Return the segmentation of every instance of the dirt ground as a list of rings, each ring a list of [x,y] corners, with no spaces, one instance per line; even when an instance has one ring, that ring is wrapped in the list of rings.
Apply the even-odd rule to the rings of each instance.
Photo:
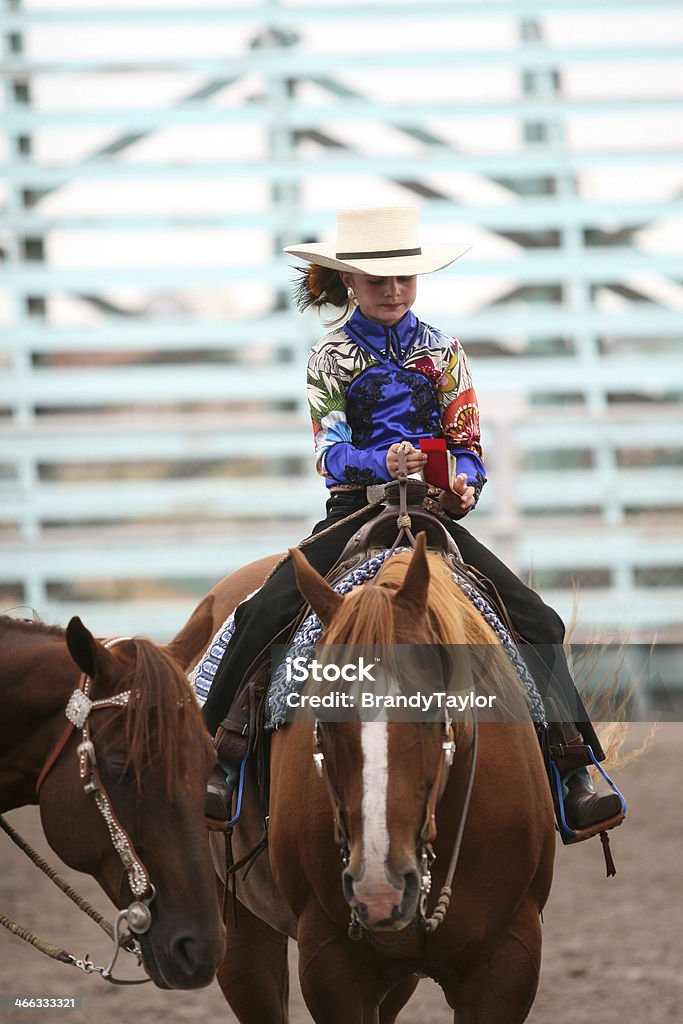
[[[660,725],[650,752],[643,760],[617,776],[629,803],[627,823],[611,835],[618,875],[606,881],[600,845],[597,839],[574,848],[558,848],[554,889],[544,915],[544,959],[538,996],[529,1020],[530,1024],[587,1024],[597,1019],[602,1024],[670,1024],[683,1020],[683,813],[681,801],[683,774],[683,724]],[[0,928],[0,993],[52,996],[81,995],[81,1011],[0,1011],[1,1018],[46,1024],[77,1022],[115,1024],[135,1018],[147,1024],[185,1024],[189,1022],[235,1022],[215,982],[207,989],[187,993],[159,991],[151,985],[130,989],[116,988],[46,958]],[[0,832],[0,911],[79,956],[89,953],[98,964],[108,961],[108,941]],[[449,1024],[453,1019],[437,986],[424,980],[400,1017],[400,1024]],[[46,850],[35,809],[26,809],[7,815],[11,823],[42,850]],[[94,883],[63,868],[63,874],[100,909],[106,908],[106,899]],[[292,955],[292,1024],[310,1021],[297,990],[294,951]],[[643,734],[645,727],[634,727],[634,740]],[[60,868],[53,854],[49,861]]]

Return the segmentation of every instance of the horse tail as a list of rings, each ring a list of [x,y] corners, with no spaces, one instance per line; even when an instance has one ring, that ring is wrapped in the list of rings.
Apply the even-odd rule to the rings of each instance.
[[[606,756],[605,760],[601,766],[607,772],[616,770],[618,771],[641,759],[649,750],[654,740],[657,728],[657,723],[648,723],[648,730],[639,745],[622,753],[622,748],[633,732],[633,723],[619,721],[615,722],[603,723],[595,728]]]
[[[573,650],[573,661],[575,682],[590,718],[594,723],[597,734],[606,757],[601,766],[607,771],[620,770],[639,760],[649,751],[656,733],[656,723],[651,723],[637,746],[630,746],[635,724],[641,721],[640,706],[642,695],[643,674],[632,673],[627,666],[628,639],[615,644],[606,636],[594,636],[579,648],[578,656]],[[610,651],[611,675],[604,679],[600,654],[606,648]],[[576,601],[572,618],[567,630],[566,644],[570,643],[576,623]],[[596,686],[594,680],[600,678],[600,685]]]

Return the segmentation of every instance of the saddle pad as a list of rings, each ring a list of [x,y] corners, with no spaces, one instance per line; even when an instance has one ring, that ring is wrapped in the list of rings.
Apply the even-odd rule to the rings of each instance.
[[[202,659],[188,675],[189,680],[195,691],[199,705],[204,706],[223,655],[234,632],[235,626],[234,611],[216,633]],[[333,587],[343,596],[356,586],[361,585],[374,577],[379,570],[388,552],[384,550],[352,571]],[[268,703],[267,728],[277,728],[284,720],[282,713],[285,707],[286,689],[275,701],[276,715],[273,714],[273,699],[271,695],[278,675],[276,671],[271,687]],[[317,616],[310,614],[293,639],[292,646],[303,647],[304,641],[299,639],[302,634],[306,637],[311,633],[311,638],[308,643],[316,644],[322,632]],[[245,598],[245,602],[255,595],[260,589],[259,587]],[[406,550],[398,547],[395,552]],[[278,706],[282,700],[282,708]]]
[[[205,653],[193,670],[188,674],[188,678],[195,691],[199,704],[202,708],[207,698],[221,660],[235,629],[234,616],[234,610],[216,633]],[[261,588],[257,588],[245,598],[246,602],[257,593]]]
[[[527,691],[531,718],[535,722],[543,726],[547,725],[544,707],[534,680],[509,632],[485,597],[473,586],[455,573],[453,578],[464,594],[474,605],[496,634],[517,674]],[[234,612],[217,632],[204,656],[189,676],[200,704],[204,704],[222,657],[235,629]],[[293,679],[287,681],[284,660],[273,673],[267,700],[266,729],[273,730],[286,723],[287,695],[299,691],[300,685]],[[288,650],[292,657],[301,656],[310,658],[322,633],[322,627],[317,616],[312,612],[297,631]],[[343,595],[375,577],[389,553],[386,549],[367,560],[334,585],[334,590]],[[392,554],[408,549],[398,547]]]

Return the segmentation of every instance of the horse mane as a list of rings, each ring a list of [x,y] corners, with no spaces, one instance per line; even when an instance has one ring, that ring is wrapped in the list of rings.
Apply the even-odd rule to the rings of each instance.
[[[496,635],[454,580],[445,560],[436,553],[428,552],[427,557],[430,570],[430,580],[424,617],[410,637],[398,637],[394,615],[393,594],[402,586],[412,557],[412,553],[400,553],[386,560],[373,584],[356,588],[343,603],[324,635],[324,643],[331,645],[352,645],[362,648],[399,644],[467,645],[471,656],[470,672],[479,693],[496,696],[499,709],[518,714],[520,697],[528,707],[528,695]]]
[[[195,695],[183,670],[164,648],[145,638],[135,637],[126,642],[133,647],[132,663],[115,679],[115,692],[131,691],[131,696],[127,704],[111,716],[102,731],[107,734],[124,717],[126,756],[124,771],[133,771],[137,786],[141,788],[144,769],[152,765],[161,765],[165,793],[170,796],[178,789],[186,775],[186,754],[190,737],[193,733],[206,739],[207,753],[210,753],[210,740]],[[12,632],[65,639],[65,629],[38,621],[17,619],[0,614],[0,636]],[[91,696],[95,699],[112,694],[98,691],[98,679],[94,678]],[[74,679],[78,668],[73,663]],[[71,661],[64,643],[65,656]]]
[[[183,670],[166,651],[149,640],[141,637],[135,637],[130,642],[134,645],[135,657],[134,666],[126,675],[118,689],[131,689],[131,697],[125,708],[125,722],[127,757],[125,769],[133,772],[137,785],[141,788],[143,771],[147,766],[160,764],[166,793],[172,796],[187,776],[186,754],[189,738],[193,733],[206,738],[207,752],[210,748],[210,741],[195,695]]]
[[[50,636],[64,636],[65,632],[63,627],[48,624],[39,619],[22,619],[2,614],[0,617],[0,630],[16,629],[19,631],[31,631]]]

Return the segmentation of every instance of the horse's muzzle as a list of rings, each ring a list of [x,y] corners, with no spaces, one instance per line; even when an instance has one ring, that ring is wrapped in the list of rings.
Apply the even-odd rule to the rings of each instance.
[[[345,898],[355,912],[363,927],[377,931],[393,931],[402,929],[411,923],[415,916],[419,899],[420,877],[416,867],[408,867],[400,876],[385,864],[384,869],[384,880],[369,882],[365,877],[365,873],[356,879],[350,868],[346,868],[342,875],[342,885]]]
[[[204,937],[181,929],[170,937],[164,936],[160,942],[150,935],[141,935],[140,942],[145,968],[157,987],[165,989],[190,989],[204,987],[211,983],[224,954],[224,932],[221,931],[215,939],[209,936]]]

